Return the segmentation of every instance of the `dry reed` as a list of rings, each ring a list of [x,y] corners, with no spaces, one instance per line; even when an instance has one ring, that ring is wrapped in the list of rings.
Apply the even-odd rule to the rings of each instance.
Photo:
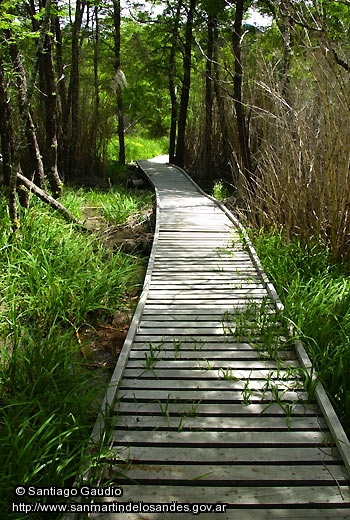
[[[350,131],[349,124],[350,90],[347,74],[318,49],[308,52],[304,72],[290,82],[288,101],[280,94],[279,86],[270,72],[266,80],[256,83],[255,98],[252,102],[253,109],[252,130],[258,145],[255,155],[257,166],[255,181],[256,187],[254,194],[248,190],[244,182],[240,184],[241,199],[246,201],[248,221],[260,227],[271,228],[283,228],[289,239],[297,235],[303,243],[315,238],[329,248],[334,261],[350,256],[350,171]]]

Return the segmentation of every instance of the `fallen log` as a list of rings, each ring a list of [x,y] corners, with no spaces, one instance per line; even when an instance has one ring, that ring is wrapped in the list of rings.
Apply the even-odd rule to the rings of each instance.
[[[35,194],[39,199],[48,204],[61,214],[67,221],[73,223],[84,231],[89,231],[69,210],[54,198],[31,181],[20,173],[17,173],[17,177],[18,181],[22,184],[29,190]]]

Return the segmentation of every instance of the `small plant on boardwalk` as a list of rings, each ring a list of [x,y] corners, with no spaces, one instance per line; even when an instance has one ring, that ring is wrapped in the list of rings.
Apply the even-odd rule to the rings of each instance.
[[[198,416],[199,412],[198,413],[198,408],[202,400],[203,399],[201,399],[197,401],[193,401],[191,404],[191,406],[186,409],[185,410],[182,415],[185,417],[194,417]]]
[[[166,417],[169,417],[169,408],[170,398],[170,394],[168,394],[166,401],[163,403],[162,401],[158,400],[158,402],[160,409],[161,413]]]
[[[250,399],[254,392],[253,390],[249,388],[251,377],[251,373],[253,372],[250,372],[250,374],[247,378],[245,382],[243,390],[242,389],[243,404],[246,406],[250,404]]]
[[[180,349],[183,343],[181,340],[175,338],[173,339],[174,353],[174,360],[178,359],[178,358],[180,355]]]
[[[287,340],[287,329],[282,325],[283,317],[281,311],[271,311],[271,305],[266,298],[260,303],[254,301],[248,303],[244,308],[232,313],[227,312],[223,315],[222,320],[224,334],[228,336],[235,336],[240,341],[245,340],[249,341],[254,348],[262,351],[272,359],[277,359],[279,351],[286,346]]]
[[[144,352],[145,358],[145,370],[142,371],[139,376],[140,378],[147,371],[152,371],[152,372],[156,378],[157,377],[154,371],[154,369],[156,365],[159,360],[159,356],[161,353],[163,349],[162,349],[164,342],[162,342],[162,343],[156,346],[155,346],[151,343],[149,343],[149,352]]]
[[[240,379],[234,376],[232,372],[232,367],[226,367],[226,369],[225,369],[221,367],[219,370],[219,377],[227,381],[239,381]]]
[[[194,351],[201,350],[205,344],[205,342],[194,337],[191,338],[191,339]]]
[[[208,359],[202,358],[202,360],[198,360],[198,366],[201,370],[205,370],[207,371],[212,370],[216,367],[215,366],[212,361]]]

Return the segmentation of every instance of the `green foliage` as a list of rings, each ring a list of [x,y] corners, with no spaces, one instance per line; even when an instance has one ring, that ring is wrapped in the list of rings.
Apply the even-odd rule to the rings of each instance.
[[[345,428],[350,432],[350,385],[349,381],[350,361],[349,339],[350,335],[350,296],[349,265],[345,263],[336,265],[332,264],[327,251],[315,240],[304,246],[297,240],[287,242],[282,233],[273,232],[267,233],[261,232],[252,239],[269,278],[273,281],[285,307],[284,315],[294,323],[295,327],[307,349],[315,368],[329,395]]]
[[[84,323],[102,321],[112,314],[116,308],[123,309],[127,297],[141,281],[144,269],[137,258],[118,252],[112,255],[104,250],[95,236],[77,231],[49,208],[38,201],[32,201],[32,208],[23,213],[21,220],[22,225],[16,236],[12,236],[6,201],[2,199],[0,205],[1,236],[0,261],[0,442],[2,447],[0,458],[1,512],[6,515],[13,500],[19,501],[13,495],[14,485],[55,486],[71,486],[82,462],[92,467],[101,454],[98,446],[94,453],[87,454],[85,450],[98,410],[98,398],[104,390],[108,375],[102,377],[101,371],[91,373],[85,366],[76,334]],[[72,191],[66,194],[65,202],[72,210],[102,195],[80,190],[76,197]],[[131,208],[128,200],[125,206],[134,211],[139,207],[140,201]],[[18,513],[15,519],[30,517]],[[116,198],[117,192],[110,193],[111,200]]]
[[[126,161],[129,165],[139,159],[148,159],[160,155],[164,155],[168,153],[168,138],[160,138],[156,139],[138,136],[128,136],[125,138],[126,154]],[[111,160],[118,160],[118,152],[119,146],[117,139],[109,142],[108,155]]]
[[[227,189],[224,185],[222,181],[216,181],[213,188],[213,195],[217,200],[221,201],[228,197],[229,194]]]

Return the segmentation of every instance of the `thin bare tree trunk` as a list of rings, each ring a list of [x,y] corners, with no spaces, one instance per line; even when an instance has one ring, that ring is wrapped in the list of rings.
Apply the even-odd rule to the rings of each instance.
[[[36,183],[40,186],[45,186],[45,180],[44,167],[38,142],[35,124],[34,124],[30,110],[28,110],[28,115],[26,123],[26,139],[28,144],[28,148],[26,152],[26,156],[25,163],[22,168],[28,178],[34,178]],[[20,113],[22,113],[25,108],[25,103],[27,88],[26,73],[23,65],[18,47],[14,42],[9,45],[10,54],[13,68],[16,73],[16,79],[18,94],[18,101]],[[12,40],[12,34],[10,30],[5,30],[5,35],[10,43]]]
[[[184,57],[183,62],[183,68],[184,72],[183,77],[180,104],[178,126],[178,132],[177,141],[175,162],[178,166],[183,167],[185,163],[185,138],[187,119],[188,106],[191,82],[191,71],[192,61],[191,57],[192,45],[192,40],[194,13],[196,4],[196,0],[190,0],[190,4],[188,12],[185,33]]]
[[[0,52],[0,131],[1,141],[2,163],[3,185],[9,186],[11,174],[12,156],[13,154],[14,138],[12,122],[12,116],[11,107],[8,94],[6,88],[5,74],[4,73],[2,57]]]
[[[243,82],[243,70],[241,58],[241,36],[244,11],[244,0],[237,0],[236,5],[236,11],[232,37],[232,43],[235,60],[234,86],[234,101],[240,150],[241,167],[248,184],[251,189],[253,188],[252,183],[252,172],[251,157],[249,143],[248,126],[246,120],[243,102],[242,86]]]
[[[99,8],[96,4],[94,11],[95,25],[95,34],[94,57],[94,107],[93,120],[91,126],[90,138],[90,142],[91,150],[96,151],[97,156],[97,142],[99,119],[100,96],[99,85],[99,79],[98,75],[99,69],[99,62],[100,40]]]
[[[52,192],[55,198],[59,197],[62,193],[62,183],[58,171],[57,161],[58,157],[57,150],[58,146],[57,137],[57,118],[56,111],[57,103],[56,78],[54,64],[52,38],[47,34],[45,54],[43,55],[43,59],[45,66],[45,78],[46,94],[45,98],[46,110],[46,145],[45,156],[46,172]]]
[[[75,19],[72,28],[71,61],[71,69],[67,103],[63,119],[63,126],[65,130],[64,151],[67,157],[65,174],[68,178],[73,179],[77,177],[78,173],[78,157],[79,129],[80,127],[79,122],[80,78],[80,47],[79,36],[82,24],[85,5],[81,0],[76,0]]]
[[[201,168],[202,176],[209,180],[209,175],[211,175],[213,162],[212,161],[212,143],[213,121],[213,103],[214,99],[213,84],[213,67],[214,45],[214,35],[215,17],[212,15],[208,15],[207,30],[206,72],[205,95],[205,132],[204,137],[203,164],[203,168]]]
[[[168,72],[169,84],[169,90],[171,102],[171,119],[170,123],[169,146],[169,159],[170,163],[175,163],[175,158],[176,140],[177,128],[178,100],[176,91],[175,76],[175,61],[176,51],[178,47],[178,38],[180,15],[183,4],[182,0],[178,0],[174,23],[172,31],[171,46],[170,51]]]
[[[11,169],[11,173],[9,183],[9,210],[13,231],[16,231],[19,227],[19,223],[16,198],[17,176],[20,170],[20,165],[22,150],[25,141],[28,115],[29,113],[29,109],[35,86],[35,83],[39,67],[39,62],[40,56],[43,51],[46,35],[49,28],[50,16],[52,0],[47,0],[39,38],[37,46],[37,52],[34,61],[30,78],[28,85],[26,94],[20,119],[19,129],[17,141],[15,145],[13,157],[13,166]]]
[[[121,69],[120,43],[121,17],[121,9],[120,0],[113,0],[113,4],[114,34],[114,42],[115,64],[115,89],[117,100],[118,133],[119,143],[119,164],[124,165],[126,161],[125,144],[125,135],[123,105],[123,99],[122,90],[124,81],[125,83],[124,74]]]
[[[223,158],[226,165],[230,165],[233,150],[232,149],[230,134],[227,122],[227,117],[224,96],[224,91],[222,87],[221,81],[219,59],[219,32],[217,20],[215,20],[214,35],[214,87],[216,100],[217,102],[222,140]]]

